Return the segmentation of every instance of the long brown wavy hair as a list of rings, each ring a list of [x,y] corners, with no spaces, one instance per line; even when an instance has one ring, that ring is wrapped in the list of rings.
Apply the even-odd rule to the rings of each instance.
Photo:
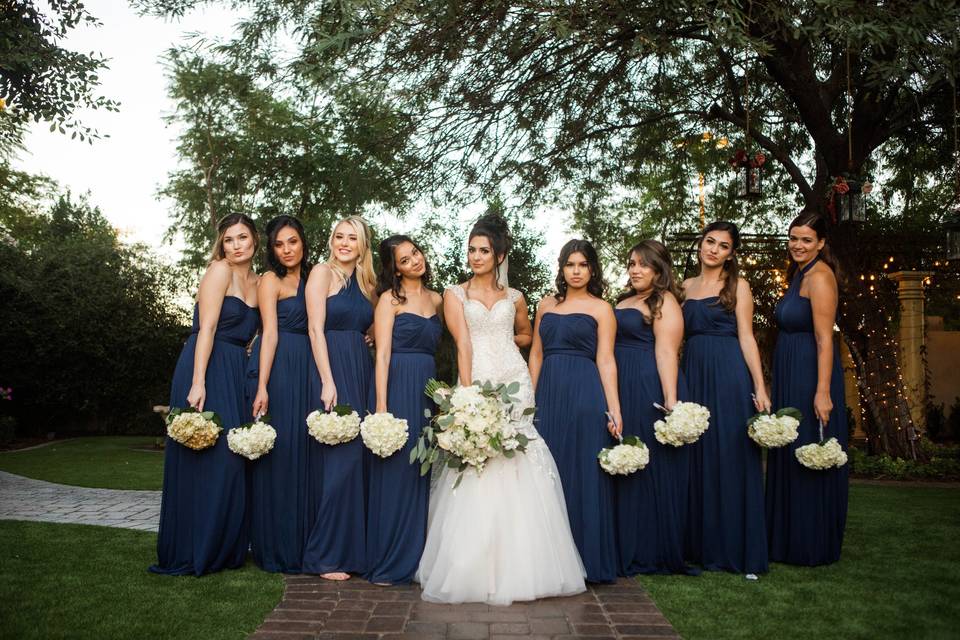
[[[671,256],[664,244],[652,239],[648,239],[640,242],[632,247],[625,256],[625,263],[629,263],[631,256],[636,255],[643,265],[651,267],[656,273],[653,284],[653,289],[646,301],[650,315],[644,314],[644,320],[648,325],[661,316],[661,312],[665,292],[671,292],[678,301],[682,300],[682,294],[674,278]],[[637,295],[637,291],[631,286],[628,279],[626,290],[617,297],[618,303],[631,297]]]
[[[708,225],[702,230],[698,244],[698,261],[700,260],[699,253],[706,237],[710,232],[717,231],[727,232],[731,237],[733,248],[730,258],[723,263],[721,276],[724,281],[719,297],[719,302],[727,311],[731,312],[735,310],[737,302],[736,294],[739,275],[739,269],[737,257],[737,252],[741,244],[739,229],[735,224],[725,221],[715,221]]]

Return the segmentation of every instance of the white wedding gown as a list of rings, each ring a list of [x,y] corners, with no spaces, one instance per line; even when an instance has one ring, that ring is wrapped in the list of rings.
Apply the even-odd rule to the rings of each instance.
[[[446,603],[478,602],[501,605],[547,597],[577,594],[585,590],[584,569],[570,530],[560,478],[551,453],[537,433],[531,416],[520,417],[522,431],[531,438],[527,451],[512,458],[493,458],[479,475],[468,469],[455,490],[456,471],[445,467],[431,487],[427,539],[416,577],[422,587],[424,600]],[[521,384],[519,409],[534,405],[534,395],[527,367],[514,341],[515,302],[521,294],[513,289],[489,310],[479,301],[467,299],[461,286],[450,287],[462,303],[472,345],[472,376],[474,380]]]

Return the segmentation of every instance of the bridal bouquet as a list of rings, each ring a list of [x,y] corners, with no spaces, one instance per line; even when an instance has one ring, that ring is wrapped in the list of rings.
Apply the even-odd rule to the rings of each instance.
[[[654,405],[666,413],[665,419],[656,421],[654,425],[655,436],[658,442],[671,445],[677,447],[695,442],[708,429],[710,413],[706,407],[692,402],[677,402],[669,412],[665,407],[655,403]]]
[[[798,428],[803,416],[798,409],[791,407],[785,407],[773,414],[765,413],[759,413],[750,418],[747,423],[749,437],[760,446],[766,448],[777,448],[793,442],[798,438]]]
[[[167,435],[176,442],[191,449],[200,450],[213,446],[216,442],[222,429],[222,422],[215,412],[209,411],[200,412],[189,406],[188,408],[172,408],[167,417]]]
[[[228,447],[233,452],[250,460],[255,460],[271,451],[275,443],[277,432],[269,423],[269,415],[259,416],[256,421],[239,426],[228,431],[227,436]]]
[[[645,444],[636,436],[628,436],[620,439],[620,443],[612,448],[603,448],[598,455],[600,466],[610,475],[628,475],[645,468],[649,461],[649,451]]]
[[[360,433],[361,423],[359,415],[348,405],[336,405],[330,413],[317,410],[310,413],[306,419],[309,434],[322,444],[335,445],[351,441]]]
[[[411,464],[420,461],[421,475],[425,475],[432,466],[440,460],[440,451],[445,452],[445,465],[459,471],[455,487],[461,482],[463,471],[472,466],[479,474],[489,459],[500,456],[511,458],[518,452],[524,452],[529,441],[528,437],[518,431],[518,423],[513,416],[513,406],[519,400],[514,396],[520,389],[519,382],[496,385],[488,381],[453,387],[432,379],[426,384],[425,393],[436,403],[438,411],[424,429],[410,457]],[[523,416],[534,414],[535,408],[529,407],[523,410]]]
[[[823,425],[821,421],[819,428],[820,442],[806,445],[799,447],[795,450],[795,455],[800,464],[807,468],[814,470],[823,470],[835,467],[840,467],[847,463],[848,457],[834,436],[824,442]]]
[[[408,425],[406,420],[397,418],[390,413],[385,412],[367,415],[359,428],[363,443],[374,453],[382,458],[388,457],[399,451],[408,441]]]

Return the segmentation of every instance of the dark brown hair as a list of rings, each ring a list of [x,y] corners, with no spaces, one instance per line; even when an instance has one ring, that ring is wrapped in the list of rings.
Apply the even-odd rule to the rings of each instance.
[[[646,301],[650,315],[644,315],[644,320],[648,325],[661,316],[661,312],[665,292],[671,292],[678,301],[682,299],[682,295],[677,285],[673,275],[672,261],[668,250],[661,242],[651,239],[639,242],[626,253],[625,262],[629,263],[630,257],[636,254],[643,265],[651,267],[656,273],[652,290]],[[637,295],[637,291],[632,287],[628,281],[626,290],[618,296],[617,303]]]
[[[381,241],[379,245],[379,254],[381,266],[377,284],[377,294],[379,295],[389,290],[397,304],[405,304],[407,299],[402,290],[402,277],[397,274],[395,251],[397,247],[405,243],[409,243],[423,255],[425,270],[421,280],[423,287],[429,286],[432,273],[428,259],[418,244],[407,235],[393,235]]]
[[[716,221],[706,226],[702,231],[698,243],[698,256],[706,237],[710,232],[717,231],[726,232],[731,236],[733,247],[732,255],[723,263],[721,277],[724,282],[719,295],[719,302],[727,311],[734,312],[738,300],[736,296],[739,272],[737,252],[741,244],[739,229],[735,224],[725,221]]]
[[[838,263],[830,248],[827,238],[828,232],[828,225],[826,219],[816,211],[804,210],[789,224],[788,231],[800,226],[806,226],[814,230],[818,238],[825,241],[823,246],[819,253],[820,260],[832,270],[836,278],[838,287],[842,284],[842,274]],[[798,269],[797,263],[791,259],[787,274],[787,281],[791,282]]]
[[[558,260],[558,272],[555,280],[556,292],[554,296],[560,303],[565,299],[568,286],[563,274],[564,266],[572,254],[580,253],[586,258],[592,275],[586,286],[588,292],[598,298],[602,298],[607,286],[602,274],[597,252],[589,241],[581,239],[574,239],[569,241],[562,247]]]

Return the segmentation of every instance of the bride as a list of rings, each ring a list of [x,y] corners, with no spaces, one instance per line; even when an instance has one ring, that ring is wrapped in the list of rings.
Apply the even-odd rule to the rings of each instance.
[[[474,380],[521,384],[518,418],[521,430],[531,439],[526,452],[509,459],[501,457],[490,460],[480,475],[467,469],[459,486],[453,489],[457,472],[445,466],[431,491],[427,538],[417,575],[425,600],[446,603],[479,602],[501,605],[547,597],[577,594],[585,590],[584,569],[570,531],[560,479],[553,459],[545,443],[538,436],[531,417],[520,417],[523,408],[535,404],[529,373],[518,347],[531,344],[532,331],[523,294],[506,286],[507,256],[511,242],[506,222],[497,215],[486,215],[479,219],[469,234],[468,260],[474,276],[465,283],[448,288],[444,295],[444,314],[457,345],[459,381],[468,385]]]

